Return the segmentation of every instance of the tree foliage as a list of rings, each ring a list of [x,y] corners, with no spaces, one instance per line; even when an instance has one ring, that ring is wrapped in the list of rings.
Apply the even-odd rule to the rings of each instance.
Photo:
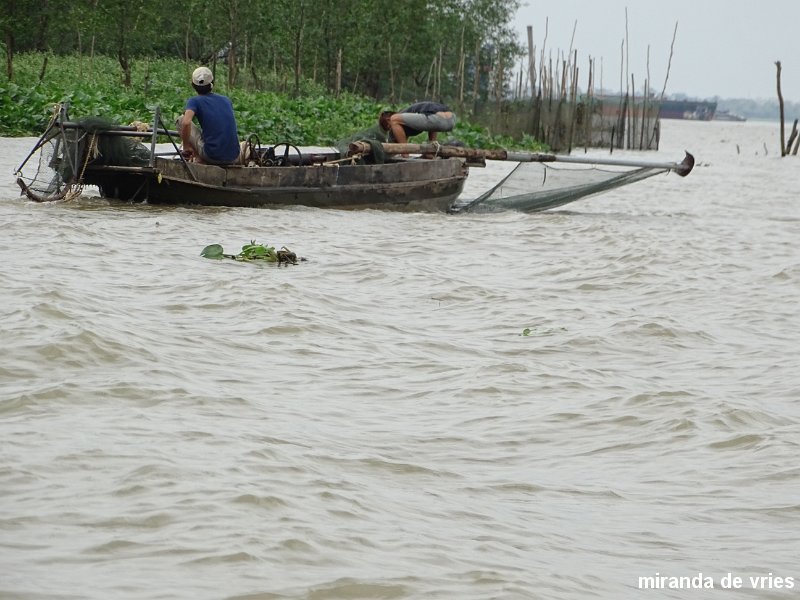
[[[52,118],[55,102],[70,102],[70,117],[100,116],[118,124],[152,120],[155,107],[159,107],[163,121],[169,129],[184,108],[187,97],[194,93],[188,82],[192,67],[179,59],[138,59],[132,62],[131,87],[120,86],[119,63],[116,58],[98,54],[91,62],[86,57],[52,55],[45,78],[38,79],[44,56],[40,51],[17,54],[14,82],[0,76],[0,136],[39,136]],[[289,94],[227,86],[228,74],[226,64],[217,64],[218,91],[230,96],[234,104],[240,138],[245,139],[254,134],[266,145],[284,142],[300,145],[335,146],[335,142],[374,125],[378,114],[386,107],[385,103],[346,91],[336,96],[305,80],[299,97]],[[534,151],[543,150],[542,146],[524,135],[519,139],[494,132],[460,116],[452,136],[475,148],[518,148]]]
[[[510,25],[520,0],[284,0],[185,0],[178,5],[150,0],[75,0],[69,3],[38,0],[6,0],[7,10],[0,18],[9,80],[13,80],[13,58],[16,53],[34,51],[76,55],[88,59],[101,54],[118,59],[121,85],[131,86],[131,62],[148,58],[181,58],[189,65],[226,63],[227,86],[301,94],[303,86],[310,82],[332,93],[350,92],[397,104],[423,98],[453,101],[467,98],[476,102],[475,91],[485,99],[496,77],[485,76],[489,69],[511,64],[521,51]]]

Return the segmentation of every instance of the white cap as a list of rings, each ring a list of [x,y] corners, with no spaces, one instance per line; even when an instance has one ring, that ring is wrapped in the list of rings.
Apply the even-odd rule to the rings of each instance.
[[[192,75],[192,84],[199,86],[204,86],[213,83],[213,75],[210,69],[206,67],[202,66],[195,69]]]

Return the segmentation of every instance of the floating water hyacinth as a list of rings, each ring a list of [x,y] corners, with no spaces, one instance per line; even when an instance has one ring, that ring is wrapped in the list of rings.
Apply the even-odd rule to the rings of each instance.
[[[282,264],[297,264],[298,260],[305,261],[305,258],[298,258],[296,254],[284,246],[280,250],[276,250],[275,247],[258,243],[253,239],[249,244],[245,244],[242,248],[241,252],[237,254],[226,254],[221,244],[212,244],[205,247],[201,252],[201,256],[211,259],[222,259],[226,258],[244,262],[259,261]]]

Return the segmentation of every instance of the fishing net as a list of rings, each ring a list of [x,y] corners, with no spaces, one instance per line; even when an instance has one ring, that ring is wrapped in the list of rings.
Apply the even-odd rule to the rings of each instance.
[[[47,133],[41,138],[23,167],[32,164],[36,169],[34,176],[25,176],[21,169],[17,173],[17,180],[22,189],[30,198],[40,201],[46,201],[63,199],[75,191],[78,184],[76,175],[78,162],[82,154],[81,145],[81,135],[77,130],[61,131],[54,129],[49,129]]]
[[[132,166],[143,167],[149,164],[151,153],[149,148],[134,138],[123,135],[97,135],[91,158],[92,164],[97,165]],[[77,121],[80,128],[88,133],[93,134],[111,131],[123,131],[124,126],[99,117],[86,117]]]
[[[67,199],[80,195],[83,184],[83,175],[88,165],[148,166],[150,158],[150,150],[144,145],[132,138],[122,135],[98,135],[103,132],[119,130],[120,126],[106,119],[95,117],[87,117],[78,120],[68,128],[52,123],[17,173],[17,180],[24,193],[30,198],[37,201],[49,201]],[[36,170],[33,175],[23,175],[22,168],[35,166]]]
[[[473,211],[513,210],[525,212],[537,212],[561,206],[579,199],[642,180],[661,173],[666,173],[670,169],[648,167],[619,169],[605,168],[589,165],[556,165],[552,163],[532,162],[521,162],[510,173],[491,189],[474,199],[457,202],[453,209],[454,212]]]
[[[336,141],[334,145],[341,156],[344,157],[348,156],[350,143],[361,141],[367,142],[370,146],[370,152],[363,155],[358,158],[358,162],[362,164],[382,164],[386,162],[386,155],[383,148],[383,143],[387,141],[386,133],[378,124],[371,127]]]

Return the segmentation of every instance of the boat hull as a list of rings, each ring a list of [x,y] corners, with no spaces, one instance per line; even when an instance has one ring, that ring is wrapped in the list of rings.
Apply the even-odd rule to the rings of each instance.
[[[298,206],[344,209],[373,209],[412,211],[448,211],[462,192],[467,173],[463,162],[458,159],[417,159],[397,161],[374,165],[327,165],[260,167],[202,165],[158,157],[153,168],[87,167],[84,177],[86,184],[98,186],[102,196],[127,201],[146,201],[152,204],[246,207],[275,207]]]

